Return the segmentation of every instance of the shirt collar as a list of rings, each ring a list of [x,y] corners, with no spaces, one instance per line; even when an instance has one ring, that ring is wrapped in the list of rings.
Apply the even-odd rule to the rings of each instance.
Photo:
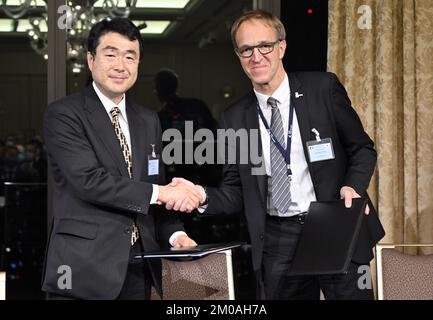
[[[285,76],[282,82],[277,89],[273,92],[271,96],[276,99],[279,103],[280,105],[285,103],[289,98],[290,100],[290,91],[289,80],[287,74],[285,74]],[[259,104],[262,109],[267,109],[271,107],[266,103],[270,96],[263,94],[259,92],[254,89],[254,92],[258,100]]]
[[[96,85],[94,81],[93,82],[93,87],[95,91],[103,105],[108,114],[110,114],[111,109],[116,106],[120,109],[121,117],[122,115],[126,122],[127,122],[126,110],[125,95],[124,93],[122,99],[118,105],[117,105],[102,93]]]

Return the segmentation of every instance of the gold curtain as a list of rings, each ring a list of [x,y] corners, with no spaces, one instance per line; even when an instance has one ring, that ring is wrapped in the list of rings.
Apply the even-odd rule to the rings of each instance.
[[[381,242],[404,243],[433,243],[433,0],[329,0],[328,53],[328,71],[336,73],[346,88],[354,106],[360,116],[366,130],[375,142],[378,153],[378,163],[369,190],[387,234]],[[425,249],[423,253],[433,253]]]

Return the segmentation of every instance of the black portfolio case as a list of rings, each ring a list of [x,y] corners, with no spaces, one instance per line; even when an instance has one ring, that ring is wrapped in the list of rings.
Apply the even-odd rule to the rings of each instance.
[[[313,275],[336,274],[343,274],[347,272],[356,244],[357,239],[364,215],[365,207],[368,201],[364,198],[357,198],[353,199],[351,208],[345,208],[344,200],[340,200],[325,202],[312,202],[305,220],[305,224],[297,246],[290,270],[289,275]]]

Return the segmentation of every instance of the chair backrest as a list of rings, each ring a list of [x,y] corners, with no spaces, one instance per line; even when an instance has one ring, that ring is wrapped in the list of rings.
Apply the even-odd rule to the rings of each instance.
[[[433,254],[425,255],[411,255],[400,252],[395,248],[414,247],[429,247],[433,248],[433,244],[412,245],[394,244],[377,244],[376,249],[377,283],[378,289],[378,300],[391,299],[398,300],[402,299],[407,300],[429,300],[433,299]]]
[[[234,300],[234,287],[231,250],[227,250],[212,254],[196,260],[184,261],[162,259],[162,276],[163,300]],[[159,299],[159,297],[152,288],[152,299]]]
[[[6,273],[4,272],[0,272],[0,300],[5,300],[6,298]]]

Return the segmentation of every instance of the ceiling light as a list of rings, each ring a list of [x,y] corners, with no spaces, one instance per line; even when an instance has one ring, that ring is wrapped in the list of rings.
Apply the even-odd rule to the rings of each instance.
[[[12,32],[13,30],[13,19],[0,19],[0,32]]]
[[[30,21],[27,19],[19,19],[18,22],[17,32],[26,32],[31,29],[33,28]],[[40,31],[46,33],[44,32],[48,32],[48,27],[46,21],[41,19],[35,24],[34,22],[34,25],[37,25]]]
[[[190,1],[191,0],[137,0],[136,3],[135,7],[138,8],[154,8],[175,9],[184,9]],[[94,5],[94,7],[103,7],[104,0],[98,0]],[[125,7],[126,3],[125,4],[125,0],[123,0],[118,1],[118,6],[121,7]]]
[[[22,1],[18,0],[6,0],[6,5],[11,6],[18,6],[22,5]],[[42,0],[34,0],[31,2],[36,2],[36,6],[44,7],[45,6],[45,2]]]
[[[157,8],[178,9],[184,9],[190,1],[191,0],[163,0],[165,1],[157,0],[138,0],[137,3],[136,7],[139,8]]]

